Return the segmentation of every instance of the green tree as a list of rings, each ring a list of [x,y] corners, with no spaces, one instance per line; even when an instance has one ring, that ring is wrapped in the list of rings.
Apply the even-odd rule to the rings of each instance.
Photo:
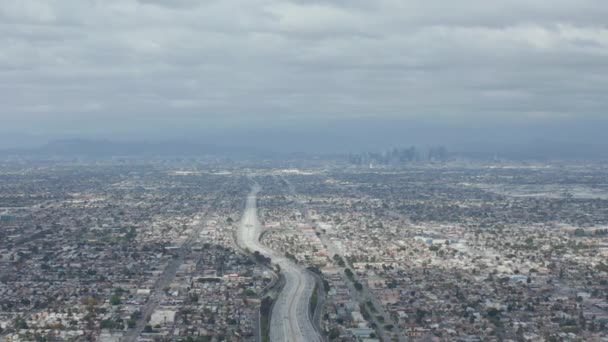
[[[116,305],[120,305],[121,303],[121,299],[120,295],[115,293],[115,294],[112,295],[110,299],[110,304],[115,306]]]
[[[353,278],[353,274],[351,270],[348,268],[347,267],[344,271],[344,272],[347,276],[347,277],[352,279]]]
[[[354,284],[355,289],[359,291],[362,291],[363,287],[361,283],[357,281],[355,281]]]
[[[330,340],[334,340],[340,337],[340,332],[338,328],[334,327],[329,331],[328,336]]]
[[[103,329],[115,329],[117,326],[116,322],[113,321],[109,319],[105,319],[100,322],[100,328]]]
[[[27,323],[25,319],[19,316],[15,320],[15,329],[18,330],[24,329],[28,329],[28,327]]]

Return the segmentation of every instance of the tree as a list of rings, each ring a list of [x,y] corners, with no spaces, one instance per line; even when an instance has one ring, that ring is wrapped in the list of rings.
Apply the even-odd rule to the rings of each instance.
[[[355,281],[354,284],[355,289],[359,291],[362,291],[363,287],[361,283],[357,281]]]
[[[120,305],[121,303],[121,299],[120,295],[115,293],[115,294],[112,295],[110,299],[110,304],[114,306],[116,305]]]
[[[15,320],[15,329],[18,330],[24,329],[28,329],[28,327],[27,323],[25,319],[19,316]]]
[[[115,322],[109,319],[105,319],[100,322],[100,328],[103,329],[114,329],[119,328],[119,325]]]
[[[337,254],[336,253],[333,257],[334,261],[336,261],[336,262],[340,267],[344,267],[345,265],[345,263],[341,256]]]
[[[500,311],[498,309],[494,308],[489,308],[487,312],[488,317],[495,317],[499,315],[500,313]]]
[[[136,236],[137,235],[136,231],[137,230],[133,227],[132,226],[126,234],[125,237],[128,241],[132,241]]]
[[[347,267],[344,271],[344,272],[347,276],[348,278],[352,278],[353,276],[353,275],[352,271],[348,268]]]
[[[339,332],[338,328],[334,327],[329,331],[328,336],[330,340],[334,340],[340,337],[340,330]]]
[[[424,317],[427,313],[426,311],[419,308],[417,308],[416,311],[416,323],[420,325],[421,324],[422,324]]]

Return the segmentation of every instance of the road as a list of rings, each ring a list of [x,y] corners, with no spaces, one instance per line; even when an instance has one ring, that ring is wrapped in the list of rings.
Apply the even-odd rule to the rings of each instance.
[[[156,282],[154,288],[151,292],[151,296],[143,307],[141,317],[137,320],[135,328],[128,331],[121,340],[123,342],[134,342],[142,332],[147,324],[147,320],[154,312],[161,302],[163,297],[162,290],[171,284],[175,277],[178,269],[181,264],[183,264],[184,259],[190,251],[190,249],[201,232],[207,221],[200,221],[195,227],[188,238],[180,248],[177,257],[169,261],[169,262]]]
[[[347,267],[342,267],[336,264],[335,266],[338,268],[343,279],[349,288],[354,300],[366,306],[369,300],[378,312],[375,313],[368,310],[371,319],[378,327],[377,331],[380,337],[382,341],[392,340],[395,336],[399,342],[407,342],[408,338],[399,328],[398,322],[385,311],[384,307],[373,293],[369,289],[364,282],[360,282],[363,286],[361,292],[355,289],[352,281],[345,276],[344,272]],[[293,185],[285,177],[280,177],[287,186],[290,194],[295,201],[300,211],[304,217],[305,222],[316,229],[317,225],[311,218],[307,207],[297,194]],[[319,238],[330,256],[338,255],[344,257],[325,233],[320,233]],[[390,324],[394,326],[393,331],[388,331],[384,328],[385,324]],[[378,316],[384,317],[385,323],[379,321]],[[353,280],[358,280],[356,273]],[[348,221],[340,223],[341,226]]]
[[[239,227],[237,235],[237,242],[241,248],[247,249],[251,252],[259,251],[262,255],[271,258],[273,264],[278,264],[285,279],[285,284],[274,305],[271,316],[270,337],[271,342],[287,341],[294,342],[321,342],[322,340],[312,324],[309,309],[309,303],[314,287],[315,281],[313,277],[304,270],[282,255],[268,248],[260,243],[259,239],[261,232],[261,227],[257,215],[257,195],[261,190],[261,186],[255,182],[247,198],[246,205]]]
[[[224,194],[220,191],[211,205],[211,206],[198,216],[198,222],[193,228],[187,239],[183,242],[178,251],[177,257],[170,260],[157,280],[149,298],[141,310],[141,317],[137,320],[134,328],[128,330],[120,340],[122,342],[135,342],[143,331],[148,320],[161,303],[164,297],[163,289],[169,286],[173,281],[176,275],[178,269],[183,263],[185,258],[191,251],[191,249],[196,242],[202,230],[208,222],[204,219],[212,208],[217,208],[224,198]]]

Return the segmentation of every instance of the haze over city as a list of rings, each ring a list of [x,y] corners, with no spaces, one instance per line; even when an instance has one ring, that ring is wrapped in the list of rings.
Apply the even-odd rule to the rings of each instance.
[[[608,342],[608,24],[608,3],[604,0],[375,0],[0,0],[0,342]]]
[[[443,1],[261,1],[133,0],[124,1],[8,0],[0,4],[2,47],[0,55],[0,116],[2,120],[0,147],[38,146],[54,139],[91,139],[164,141],[182,139],[237,146],[276,147],[283,151],[345,151],[345,145],[365,149],[427,143],[520,143],[534,140],[604,144],[603,133],[607,128],[605,91],[608,87],[608,29],[605,24],[608,8],[602,0],[569,1],[525,0],[493,2],[470,0],[447,4]],[[324,144],[313,147],[310,137],[319,135]],[[266,137],[263,142],[251,136]]]

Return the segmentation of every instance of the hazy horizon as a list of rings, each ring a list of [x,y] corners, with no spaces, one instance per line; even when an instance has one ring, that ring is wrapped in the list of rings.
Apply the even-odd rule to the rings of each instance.
[[[0,341],[174,341],[305,342],[341,341],[608,341],[608,0],[0,0]]]
[[[153,155],[155,148],[160,155],[183,148],[184,154],[209,153],[277,155],[299,152],[318,154],[374,152],[385,151],[394,148],[444,146],[452,153],[480,153],[488,157],[496,153],[517,158],[523,157],[568,158],[607,158],[608,144],[603,137],[608,127],[603,121],[528,125],[453,124],[404,121],[352,120],[348,121],[333,121],[326,124],[286,125],[262,128],[257,127],[216,130],[184,129],[177,134],[169,130],[162,132],[141,131],[134,134],[69,134],[50,136],[4,135],[0,142],[1,150],[33,150],[56,152],[57,143],[67,142],[68,152],[74,147],[82,154],[88,151],[94,156],[97,149],[112,149],[117,156],[123,147],[126,155],[132,153],[135,145],[137,151],[144,150]]]
[[[110,1],[34,0],[25,2],[12,0],[0,3],[2,47],[0,54],[0,148],[35,147],[57,139],[96,139],[146,141],[189,140],[226,146],[245,146],[286,151],[338,151],[433,143],[464,146],[480,142],[512,145],[535,140],[606,146],[603,134],[607,129],[608,51],[607,5],[600,0],[572,1],[526,0],[489,2],[472,0],[451,4],[440,1],[310,1],[241,0],[213,1],[114,0]]]

